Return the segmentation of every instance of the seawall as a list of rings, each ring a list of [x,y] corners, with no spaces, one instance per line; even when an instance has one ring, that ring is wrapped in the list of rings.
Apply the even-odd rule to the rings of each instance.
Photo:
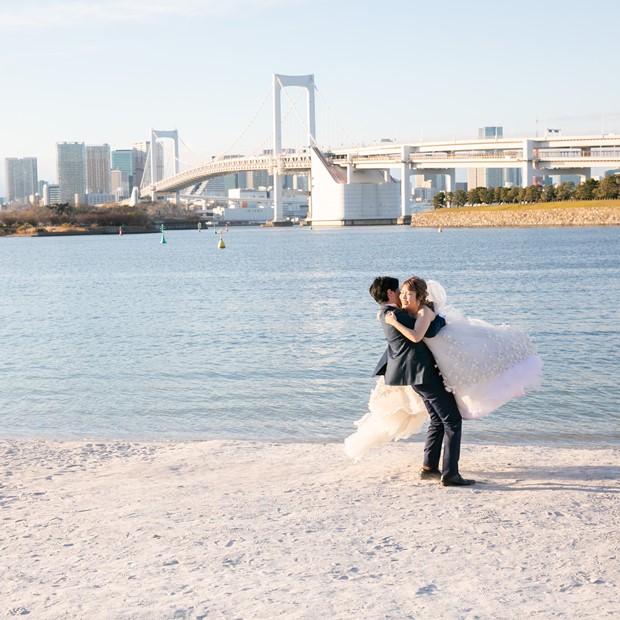
[[[547,209],[534,208],[510,209],[491,211],[477,211],[459,207],[447,208],[412,215],[411,226],[418,227],[547,227],[574,226],[620,226],[620,206],[612,206],[582,207],[551,207]]]

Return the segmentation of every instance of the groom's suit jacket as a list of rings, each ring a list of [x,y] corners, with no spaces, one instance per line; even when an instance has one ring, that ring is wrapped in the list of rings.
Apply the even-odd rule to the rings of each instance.
[[[389,311],[394,311],[399,322],[412,330],[415,325],[415,319],[405,311],[392,306],[382,306],[379,315],[381,324],[388,342],[387,349],[374,371],[373,375],[384,375],[385,385],[418,385],[430,382],[438,376],[438,372],[435,360],[430,350],[423,341],[415,343],[402,335],[397,329],[386,323],[385,316]],[[445,324],[445,319],[439,315],[434,318],[425,334],[425,338],[434,337]]]

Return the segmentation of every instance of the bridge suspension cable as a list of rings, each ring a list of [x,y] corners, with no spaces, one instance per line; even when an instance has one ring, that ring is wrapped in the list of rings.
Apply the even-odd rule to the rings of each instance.
[[[223,151],[214,158],[213,161],[218,161],[224,157],[227,153],[231,151],[236,144],[240,141],[249,129],[258,115],[261,111],[265,104],[268,98],[272,93],[272,88],[270,87],[260,104],[258,108],[237,138]]]
[[[355,143],[333,113],[329,105],[315,84],[315,89],[319,96],[321,100],[324,104],[331,117],[341,131],[348,140],[351,145]]]
[[[179,156],[179,164],[187,165],[190,167],[202,162],[205,158],[204,154],[199,153],[195,150],[189,145],[179,136],[179,141],[187,150],[196,160],[192,162],[181,160]]]

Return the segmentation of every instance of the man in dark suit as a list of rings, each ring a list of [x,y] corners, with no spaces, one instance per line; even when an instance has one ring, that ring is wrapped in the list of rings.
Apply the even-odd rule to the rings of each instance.
[[[413,330],[415,326],[415,318],[401,309],[399,280],[392,277],[376,277],[370,287],[370,294],[381,306],[379,317],[388,343],[386,352],[375,370],[375,375],[383,374],[386,385],[402,386],[410,385],[422,399],[430,416],[430,420],[424,450],[424,457],[420,475],[421,479],[440,479],[443,486],[468,486],[476,482],[462,478],[458,469],[460,453],[462,419],[453,395],[446,390],[432,353],[423,340],[414,343],[385,321],[385,315],[393,310],[399,322]],[[437,316],[432,321],[425,335],[426,338],[434,337],[445,324],[443,317]],[[442,470],[438,469],[443,444]]]

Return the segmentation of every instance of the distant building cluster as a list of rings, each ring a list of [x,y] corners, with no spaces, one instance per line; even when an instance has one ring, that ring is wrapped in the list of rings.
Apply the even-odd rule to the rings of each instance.
[[[109,144],[97,145],[87,145],[81,142],[58,142],[56,146],[56,166],[58,183],[38,179],[37,157],[5,158],[6,195],[3,202],[10,207],[39,204],[45,206],[64,203],[92,205],[123,200],[129,197],[134,186],[140,185],[145,168],[149,146],[149,142],[137,142],[129,149],[111,151]],[[163,149],[158,149],[158,163],[163,167]]]
[[[57,184],[38,178],[37,157],[5,158],[6,197],[0,203],[6,204],[9,208],[32,205],[50,206],[55,204],[86,205],[91,206],[120,201],[129,198],[134,187],[140,187],[143,177],[151,179],[150,141],[134,143],[131,149],[112,150],[108,144],[88,145],[82,142],[60,142],[56,144]],[[220,216],[228,220],[243,219],[251,220],[264,218],[267,210],[271,209],[273,178],[268,172],[259,170],[221,176],[198,184],[183,194],[182,199],[188,206],[205,207],[208,203],[219,207]],[[293,217],[304,217],[308,209],[308,177],[304,175],[285,175],[283,181],[285,215]],[[164,178],[164,146],[158,142],[155,149],[154,178],[158,180]],[[229,155],[236,158],[242,155]]]

